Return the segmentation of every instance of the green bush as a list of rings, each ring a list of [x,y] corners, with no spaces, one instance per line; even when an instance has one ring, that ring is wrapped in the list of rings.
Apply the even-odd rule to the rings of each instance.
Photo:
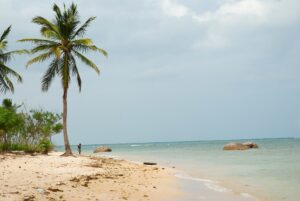
[[[27,144],[0,144],[0,151],[24,151],[28,153],[31,153],[36,152],[36,148],[34,146]]]
[[[60,133],[62,130],[62,126],[61,122],[62,115],[54,113],[40,109],[36,110],[30,110],[28,113],[24,104],[23,107],[13,104],[11,100],[5,99],[0,107],[0,151],[16,151],[35,152],[39,152],[47,154],[51,150],[53,149],[53,145],[50,139],[54,135]]]
[[[43,154],[48,154],[49,151],[53,150],[54,147],[52,143],[49,139],[43,139],[40,143],[38,148],[38,152],[45,153]]]

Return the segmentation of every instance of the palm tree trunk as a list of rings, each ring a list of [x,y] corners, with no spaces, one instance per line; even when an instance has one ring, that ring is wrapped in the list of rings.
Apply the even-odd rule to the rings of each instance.
[[[67,126],[67,98],[68,88],[64,88],[63,99],[63,133],[64,137],[65,153],[62,155],[67,156],[72,155],[72,151],[70,145],[68,137]]]

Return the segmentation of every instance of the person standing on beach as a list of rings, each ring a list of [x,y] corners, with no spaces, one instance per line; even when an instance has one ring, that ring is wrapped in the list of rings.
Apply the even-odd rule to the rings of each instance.
[[[79,143],[77,147],[78,147],[78,152],[80,156],[81,153],[81,143]]]

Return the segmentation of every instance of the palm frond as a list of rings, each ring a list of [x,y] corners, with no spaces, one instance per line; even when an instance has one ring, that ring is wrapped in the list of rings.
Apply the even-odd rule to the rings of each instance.
[[[82,39],[73,40],[72,43],[74,45],[92,45],[93,43],[93,41],[89,38],[80,38]]]
[[[39,45],[32,49],[31,52],[33,54],[39,52],[48,51],[52,50],[52,49],[57,47],[57,44],[53,44],[49,45],[47,44],[45,45]]]
[[[6,38],[10,32],[11,30],[11,24],[2,34],[0,38],[0,42],[1,42],[6,39]]]
[[[95,70],[97,73],[98,75],[100,72],[100,71],[96,64],[95,64],[89,59],[77,51],[74,50],[75,56],[78,58],[84,63],[88,66]]]
[[[6,49],[7,45],[7,41],[5,40],[3,41],[1,41],[0,44],[0,50],[2,50]]]
[[[97,18],[95,17],[91,17],[87,20],[86,20],[84,24],[76,31],[72,37],[72,39],[77,38],[75,37],[80,37],[84,35],[88,26],[91,25],[89,24]]]
[[[106,57],[108,57],[108,53],[103,49],[95,46],[95,48],[98,48],[96,49]]]
[[[10,77],[6,76],[4,78],[8,87],[9,87],[9,92],[10,90],[13,94],[14,90],[14,86],[12,82],[9,78]]]
[[[55,40],[59,40],[58,36],[57,38],[57,33],[54,33],[56,32],[50,30],[46,27],[42,27],[40,30],[40,32],[44,37]]]
[[[10,76],[10,75],[18,79],[16,80],[21,83],[22,82],[22,78],[20,74],[17,73],[17,72],[5,65],[0,63],[0,67],[2,71],[2,73],[6,74],[6,75]]]
[[[9,84],[6,82],[7,78],[7,77],[6,75],[2,75],[2,74],[0,69],[0,92],[2,93],[6,93],[8,91],[14,92],[14,88],[11,89]]]
[[[61,62],[61,61],[62,60],[54,58],[56,59],[53,59],[49,66],[49,67],[44,75],[42,79],[42,91],[48,91],[49,88],[52,82],[55,77],[55,76],[59,70],[59,66]]]
[[[76,61],[74,57],[72,56],[74,55],[70,55],[71,63],[71,67],[73,75],[75,75],[77,79],[77,83],[79,88],[79,91],[81,91],[82,80],[81,79],[79,71],[77,67]]]
[[[74,45],[73,48],[74,50],[84,52],[93,51],[97,51],[99,52],[106,57],[108,57],[108,53],[103,49],[96,47],[98,46],[92,45],[84,45],[80,44],[78,45]]]
[[[47,52],[35,57],[27,62],[26,67],[27,67],[32,64],[35,63],[43,62],[44,61],[50,58],[50,57],[54,55],[55,54],[51,51],[50,51],[48,52]]]
[[[53,10],[56,14],[56,20],[59,21],[62,19],[62,14],[60,8],[56,5],[58,4],[54,4],[53,6]]]
[[[0,63],[0,92],[5,93],[8,91],[14,92],[14,87],[12,82],[9,77],[16,77],[18,82],[22,82],[22,77],[17,73],[13,70],[2,63]]]
[[[78,24],[80,23],[76,5],[72,3],[70,7],[67,10],[65,7],[63,12],[61,12],[61,11],[57,5],[54,5],[53,10],[55,13],[55,20],[54,24],[57,26],[58,30],[58,31],[65,41],[66,40],[71,40],[71,36],[72,36],[76,29]]]
[[[27,50],[16,50],[14,51],[6,52],[2,54],[1,53],[0,51],[0,61],[4,63],[6,63],[10,61],[13,57],[15,54],[27,54],[30,52]]]
[[[42,27],[41,31],[43,34],[42,30],[48,29],[48,31],[55,33],[56,38],[58,39],[62,39],[62,36],[61,36],[57,27],[57,26],[46,19],[40,16],[33,18],[32,22],[36,24],[42,25]],[[47,35],[43,35],[46,37],[47,37]],[[52,36],[54,36],[53,33]]]
[[[29,38],[25,38],[17,41],[20,42],[30,42],[34,44],[41,45],[47,44],[49,45],[53,44],[52,45],[56,44],[56,42],[51,40],[43,39]]]

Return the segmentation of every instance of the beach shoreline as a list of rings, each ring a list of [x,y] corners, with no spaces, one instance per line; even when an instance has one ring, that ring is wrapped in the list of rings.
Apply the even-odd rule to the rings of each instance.
[[[247,191],[241,183],[233,178],[222,179],[214,177],[210,177],[207,171],[203,171],[201,175],[194,175],[178,166],[180,164],[169,164],[165,163],[161,160],[151,160],[159,165],[151,166],[147,166],[143,165],[143,159],[148,161],[147,157],[133,160],[124,156],[121,157],[103,153],[99,154],[90,154],[86,153],[72,157],[61,157],[62,152],[52,152],[48,155],[42,155],[32,156],[27,154],[23,155],[13,154],[0,154],[0,168],[2,175],[0,179],[0,183],[5,183],[0,189],[0,200],[76,200],[146,200],[169,201],[194,201],[205,200],[216,201],[220,200],[225,201],[269,201],[271,200],[252,191]]]
[[[210,183],[229,189],[233,193],[239,195],[243,198],[249,196],[256,200],[263,201],[283,201],[285,200],[296,201],[299,196],[299,175],[300,165],[299,154],[300,148],[299,148],[300,139],[257,139],[252,141],[260,145],[259,149],[243,151],[224,151],[223,146],[232,140],[221,140],[186,142],[161,142],[114,144],[106,144],[114,151],[110,153],[101,153],[101,155],[134,161],[150,161],[157,162],[160,166],[171,167],[175,166],[177,171],[181,171],[187,175],[192,181],[179,179],[178,183],[186,183],[181,189],[184,193],[200,195],[199,190],[203,186],[203,182],[192,182],[195,180],[202,180],[204,179],[211,180],[204,185],[211,187]],[[93,150],[103,144],[92,144],[83,146],[84,153],[93,155]],[[197,189],[188,183],[192,183],[201,186]],[[213,200],[206,197],[204,200]],[[239,142],[244,140],[236,140]]]
[[[240,182],[231,178],[224,179],[218,179],[212,178],[204,173],[204,174],[198,176],[189,174],[189,172],[182,169],[174,164],[173,165],[169,164],[159,163],[159,166],[162,168],[168,169],[172,175],[176,178],[177,187],[181,192],[181,196],[173,200],[180,201],[187,201],[185,200],[194,201],[204,200],[217,201],[221,199],[224,201],[271,201],[271,200],[258,193],[254,191],[244,191],[245,189],[241,187],[242,185]],[[106,158],[113,158],[119,160],[124,160],[133,163],[137,164],[141,164],[142,162],[141,158],[136,160],[131,160],[125,157],[121,157],[113,155],[104,153],[100,154],[92,154],[90,155],[86,153],[87,155],[92,156],[100,156]]]
[[[168,169],[172,175],[176,180],[176,188],[181,192],[179,197],[171,201],[187,201],[185,200],[194,201],[206,200],[215,201],[219,201],[220,199],[223,201],[272,201],[260,194],[258,194],[253,191],[249,192],[242,188],[241,189],[242,184],[236,180],[233,182],[229,182],[233,178],[227,178],[226,180],[213,178],[207,175],[203,172],[202,176],[191,175],[188,171],[181,169],[181,167],[177,167],[178,164],[166,164],[160,161],[159,166],[162,168]],[[119,160],[123,160],[127,161],[131,163],[140,164],[142,163],[142,159],[131,160],[123,156],[122,157],[114,155],[104,153],[98,154],[90,154],[86,153],[87,155],[92,156],[100,156],[106,158],[113,158]]]
[[[40,200],[72,200],[76,201],[87,200],[146,200],[169,201],[175,200],[182,195],[177,186],[177,182],[172,169],[158,166],[148,166],[128,161],[108,158],[88,156],[62,157],[60,152],[53,152],[48,155],[38,155],[36,156],[26,155],[4,154],[0,155],[0,166],[1,172],[0,183],[3,183],[0,188],[0,197],[2,201],[19,200],[27,201]]]

